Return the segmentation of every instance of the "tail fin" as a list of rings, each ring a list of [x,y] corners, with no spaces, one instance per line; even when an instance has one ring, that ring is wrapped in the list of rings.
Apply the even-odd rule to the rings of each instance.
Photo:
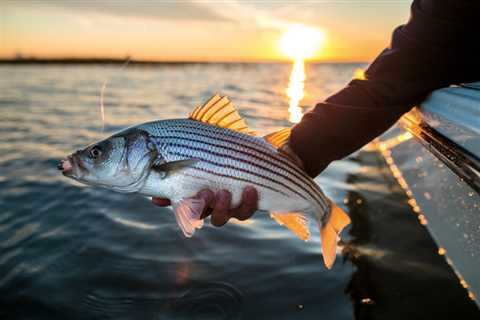
[[[332,203],[330,215],[328,221],[322,226],[319,221],[320,234],[322,245],[322,250],[324,262],[325,266],[329,269],[333,266],[336,256],[337,238],[343,228],[349,224],[350,220],[349,216],[345,213],[343,209]]]

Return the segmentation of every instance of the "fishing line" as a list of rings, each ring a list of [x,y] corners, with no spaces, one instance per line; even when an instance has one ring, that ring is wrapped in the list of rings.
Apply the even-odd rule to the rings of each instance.
[[[105,133],[104,132],[105,126],[105,114],[104,99],[104,95],[109,79],[105,79],[101,87],[100,94],[100,114],[102,123],[101,130],[101,134]],[[120,72],[124,70],[130,62],[132,58],[128,57],[126,61],[124,62],[120,68]]]
[[[100,111],[102,123],[101,132],[102,135],[104,133],[105,123],[105,118],[104,105],[103,100],[104,102],[104,92],[107,84],[107,80],[105,80],[102,85],[101,89],[100,98]]]

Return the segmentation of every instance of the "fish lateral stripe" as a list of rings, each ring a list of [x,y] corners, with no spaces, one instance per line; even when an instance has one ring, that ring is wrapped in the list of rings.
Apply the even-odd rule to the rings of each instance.
[[[273,153],[272,150],[276,150],[270,145],[263,141],[259,143],[258,138],[242,134],[228,129],[215,127],[196,122],[181,120],[170,120],[172,121],[169,126],[164,127],[164,132],[176,133],[181,132],[187,135],[200,135],[203,133],[206,137],[240,145],[258,152],[287,166],[296,172],[298,176],[303,177],[302,181],[315,191],[313,192],[318,195],[318,203],[323,210],[328,209],[328,200],[312,179],[292,162],[284,157]],[[239,140],[243,141],[245,143],[241,143]],[[182,132],[183,129],[187,130]]]
[[[302,181],[313,189],[320,199],[318,204],[322,210],[328,210],[328,199],[318,187],[316,183],[291,160],[276,154],[276,149],[261,138],[251,136],[225,128],[214,126],[190,119],[172,119],[170,120],[155,121],[141,125],[144,129],[161,140],[162,136],[167,133],[174,134],[178,132],[188,135],[201,135],[205,137],[239,145],[249,149],[253,152],[258,152],[267,156],[274,161],[278,162],[289,167],[289,168],[297,173],[297,175],[303,177]]]
[[[235,131],[233,135],[227,133],[232,130],[228,130],[227,132],[219,132],[209,126],[204,125],[200,126],[199,125],[193,126],[183,124],[179,125],[175,125],[174,127],[166,129],[168,131],[176,132],[179,128],[178,132],[183,132],[187,134],[197,134],[197,132],[188,131],[189,129],[196,131],[198,130],[203,133],[208,134],[213,134],[210,136],[203,136],[215,139],[222,139],[222,136],[230,138],[227,142],[233,142],[241,145],[248,148],[254,148],[254,146],[261,148],[263,150],[255,149],[258,151],[266,154],[287,165],[309,180],[311,180],[311,178],[294,164],[290,161],[282,157],[278,156],[271,151],[277,150],[262,139],[260,144],[258,137],[253,137],[246,135],[239,135]],[[246,144],[241,144],[238,139],[246,143]],[[187,131],[182,131],[181,129],[186,129]],[[253,144],[255,146],[249,145],[249,144]]]
[[[282,167],[285,171],[295,176],[300,179],[310,187],[312,192],[319,194],[321,196],[319,188],[311,178],[303,172],[290,161],[270,152],[266,152],[263,150],[258,149],[248,144],[237,143],[238,141],[205,135],[201,133],[179,130],[174,130],[170,133],[183,133],[189,137],[182,137],[183,139],[190,140],[200,143],[207,143],[208,140],[198,140],[190,137],[191,136],[196,137],[200,136],[203,138],[216,142],[220,141],[229,143],[229,146],[215,144],[216,146],[226,148],[233,148],[239,146],[236,150],[240,152],[244,152],[263,161],[270,163],[268,164],[275,166],[284,165],[288,168]],[[180,138],[177,136],[165,136],[168,138]],[[261,157],[254,153],[258,153],[264,157]],[[244,146],[244,150],[240,148]],[[278,161],[276,163],[272,161]]]
[[[262,187],[271,191],[276,192],[283,195],[283,196],[288,197],[288,194],[280,190],[268,185],[263,184],[260,182],[253,181],[245,178],[230,175],[224,174],[210,170],[206,168],[196,167],[192,167],[191,169],[195,171],[204,172],[212,175],[235,180],[248,183],[248,184]],[[196,178],[202,179],[202,177],[200,177],[188,174],[184,175],[189,176]]]
[[[222,135],[227,136],[249,142],[267,150],[275,150],[275,148],[258,137],[250,135],[227,128],[221,127],[216,126],[189,119],[175,119],[171,120],[168,120],[152,122],[145,125],[147,126],[151,126],[150,130],[154,129],[158,132],[151,132],[155,135],[160,135],[160,133],[166,131],[171,130],[175,128],[182,128],[194,130],[199,130],[206,131],[212,133],[216,135]]]
[[[327,200],[326,198],[311,177],[310,177],[288,159],[287,159],[280,155],[275,154],[268,150],[256,148],[257,144],[252,145],[249,140],[244,140],[245,143],[241,143],[236,138],[238,137],[232,137],[229,139],[224,136],[220,136],[216,133],[210,130],[203,130],[203,128],[193,127],[184,128],[178,129],[178,126],[174,129],[166,131],[173,134],[178,133],[182,133],[186,135],[199,136],[208,139],[219,140],[228,143],[233,143],[249,150],[249,154],[252,155],[252,152],[256,152],[271,160],[276,161],[275,165],[279,167],[279,163],[286,166],[291,170],[287,170],[289,173],[294,175],[307,185],[308,185],[311,191],[317,195],[318,199],[321,203],[321,207],[325,210]],[[188,131],[188,129],[198,130],[202,133],[196,132]],[[181,130],[183,129],[187,129],[187,131]],[[213,135],[207,135],[211,133]]]
[[[163,139],[176,139],[190,142],[194,144],[201,144],[225,150],[225,153],[219,153],[214,151],[208,150],[202,148],[203,151],[221,157],[225,157],[233,159],[253,166],[258,167],[275,175],[279,175],[284,179],[301,189],[320,205],[322,205],[321,201],[318,194],[313,190],[306,189],[307,185],[301,183],[302,181],[295,180],[295,177],[290,177],[285,174],[275,171],[272,169],[264,166],[259,163],[252,162],[246,159],[241,158],[237,157],[231,155],[231,152],[242,153],[244,150],[239,150],[233,149],[229,146],[215,144],[207,141],[197,140],[192,138],[188,138],[184,137],[180,138],[177,136],[164,136]],[[269,164],[273,167],[278,167],[278,165],[274,163],[269,161],[268,158],[261,158],[256,155],[252,154],[247,154],[252,157],[253,157],[262,162],[265,162]],[[183,145],[184,148],[188,148],[190,145]],[[292,175],[289,171],[281,168],[286,172]]]
[[[194,126],[196,127],[190,126],[180,125],[173,128],[167,129],[167,132],[176,133],[182,133],[194,135],[202,135],[202,137],[209,138],[226,142],[238,144],[246,148],[256,151],[272,158],[288,166],[293,170],[303,177],[310,183],[312,179],[305,173],[294,164],[290,161],[286,159],[282,156],[279,156],[272,152],[272,151],[276,150],[268,144],[268,147],[262,143],[262,145],[255,141],[257,138],[252,139],[248,135],[245,140],[244,137],[225,134],[225,135],[220,134],[217,132],[206,126],[202,127]],[[188,129],[198,131],[202,132],[193,132]],[[186,128],[186,131],[181,130]],[[246,143],[241,143],[240,140]],[[259,147],[260,149],[256,148]]]
[[[226,168],[239,171],[248,174],[255,176],[262,179],[267,180],[275,184],[279,185],[302,198],[307,201],[309,201],[304,194],[300,193],[286,184],[270,177],[262,174],[239,167],[218,162],[208,159],[204,157],[199,157],[198,154],[193,154],[189,151],[193,150],[206,153],[212,153],[218,156],[226,157],[227,158],[248,164],[255,167],[259,167],[257,164],[240,159],[225,155],[216,153],[206,149],[181,144],[169,143],[170,146],[179,148],[183,148],[188,152],[184,153],[176,152],[172,151],[171,154],[182,157],[193,157],[210,164],[219,167]]]

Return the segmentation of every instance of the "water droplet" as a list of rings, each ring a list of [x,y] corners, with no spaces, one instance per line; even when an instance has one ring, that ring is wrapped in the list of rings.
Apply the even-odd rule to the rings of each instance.
[[[361,304],[366,305],[373,305],[374,303],[374,301],[370,298],[364,298],[361,300]]]
[[[476,298],[474,293],[470,291],[469,291],[468,295],[470,299],[475,300]]]
[[[462,287],[466,288],[470,287],[469,286],[465,280],[463,278],[462,280],[461,278],[460,283],[462,286]]]

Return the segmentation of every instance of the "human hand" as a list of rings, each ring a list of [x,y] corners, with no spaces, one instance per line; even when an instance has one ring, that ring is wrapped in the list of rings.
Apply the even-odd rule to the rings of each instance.
[[[258,192],[253,186],[248,186],[243,189],[241,204],[237,207],[230,210],[232,195],[228,190],[221,190],[216,193],[208,189],[201,190],[197,193],[196,197],[203,199],[206,204],[206,208],[201,216],[202,220],[203,219],[211,215],[211,224],[218,227],[222,226],[227,223],[229,219],[233,217],[242,221],[249,219],[255,212],[258,208]],[[299,165],[299,167],[303,168],[302,160],[298,157],[287,143],[278,150],[287,156]],[[170,206],[171,204],[169,199],[153,197],[152,199],[152,203],[161,207]]]
[[[227,190],[221,190],[216,193],[208,189],[204,189],[197,193],[196,197],[203,199],[206,204],[206,209],[200,218],[205,218],[211,215],[211,224],[218,227],[222,226],[227,223],[230,218],[234,217],[241,221],[249,219],[255,212],[258,208],[258,192],[253,186],[248,186],[243,189],[241,204],[238,207],[231,209],[230,208],[232,198],[231,193]],[[169,199],[152,197],[152,203],[162,207],[169,206],[171,203]]]

